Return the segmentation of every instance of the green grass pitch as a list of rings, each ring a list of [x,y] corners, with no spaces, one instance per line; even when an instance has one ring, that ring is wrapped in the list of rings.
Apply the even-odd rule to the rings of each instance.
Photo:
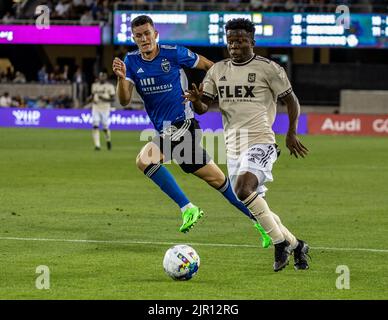
[[[93,151],[91,131],[20,129],[0,128],[0,299],[388,299],[388,246],[387,242],[388,198],[388,138],[324,136],[302,136],[302,140],[310,150],[310,155],[305,159],[290,158],[285,147],[283,135],[277,138],[283,152],[273,169],[275,181],[268,185],[267,199],[270,206],[282,219],[284,224],[299,237],[308,241],[311,247],[311,269],[307,271],[294,271],[292,263],[280,273],[272,272],[273,248],[261,249],[257,234],[249,220],[226,202],[218,193],[194,176],[186,175],[175,165],[167,165],[191,200],[205,210],[205,216],[187,235],[177,232],[181,222],[179,209],[148,179],[135,167],[135,156],[145,142],[139,141],[139,132],[113,131],[113,151]],[[186,282],[175,282],[166,276],[162,267],[163,254],[171,245],[181,243],[191,244],[201,256],[201,266],[195,278]],[[44,264],[50,269],[50,290],[38,290],[35,285],[38,275],[35,268]],[[337,278],[342,275],[335,271],[342,264],[349,268],[350,288],[341,290],[336,287]]]

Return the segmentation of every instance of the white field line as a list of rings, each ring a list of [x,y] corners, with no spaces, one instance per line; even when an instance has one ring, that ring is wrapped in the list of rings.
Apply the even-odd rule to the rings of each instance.
[[[136,245],[136,244],[151,245],[174,245],[179,242],[163,242],[149,241],[127,240],[102,240],[80,239],[66,239],[44,238],[35,238],[13,237],[0,237],[0,240],[17,241],[30,241],[53,242],[85,243],[90,244],[96,243],[107,244]],[[359,248],[347,248],[325,247],[310,247],[315,250],[340,251],[358,251],[369,252],[388,253],[388,249]],[[259,248],[259,245],[238,244],[216,243],[195,243],[190,242],[190,245],[202,246],[219,247],[251,248]]]

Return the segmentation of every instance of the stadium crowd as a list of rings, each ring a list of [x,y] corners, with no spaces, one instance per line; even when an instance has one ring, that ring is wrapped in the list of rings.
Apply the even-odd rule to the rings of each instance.
[[[246,11],[253,10],[257,11],[294,12],[333,12],[338,5],[345,5],[349,6],[352,12],[386,12],[388,8],[388,4],[386,0],[274,0],[225,0],[221,1],[209,0],[191,0],[187,1],[181,0],[124,0],[120,1],[114,0],[2,0],[0,6],[0,18],[3,23],[11,23],[16,20],[21,19],[31,19],[35,13],[35,9],[37,5],[46,5],[50,8],[52,20],[78,20],[82,24],[100,23],[109,21],[110,14],[114,8],[132,10],[191,10],[206,11],[219,10]]]
[[[53,97],[44,96],[34,97],[24,97],[20,95],[12,96],[7,92],[4,92],[0,98],[0,107],[30,108],[33,109],[39,108],[40,109],[67,109],[72,108],[73,104],[71,97],[64,95],[60,95]]]
[[[85,101],[87,93],[87,85],[84,74],[81,68],[78,65],[74,70],[70,70],[68,65],[62,65],[64,66],[55,65],[52,69],[46,65],[43,65],[37,73],[36,78],[27,82],[25,75],[19,71],[15,71],[12,66],[7,68],[6,72],[0,72],[0,84],[24,84],[28,83],[51,84],[68,84],[74,85],[76,92],[78,101],[82,103]],[[65,109],[73,107],[73,99],[71,96],[64,94],[60,94],[56,96],[34,96],[36,97],[17,95],[12,96],[7,92],[0,92],[0,107],[39,108],[44,108],[49,109],[56,108]]]
[[[45,64],[38,72],[35,81],[36,81],[42,84],[70,83],[71,83],[69,67],[67,64],[62,67],[56,64],[53,69],[49,70]],[[3,71],[0,72],[0,83],[26,83],[26,76],[22,72],[18,71],[14,71],[13,67],[9,66],[5,72]],[[78,66],[77,69],[74,73],[74,77],[77,77],[78,74],[82,72]]]

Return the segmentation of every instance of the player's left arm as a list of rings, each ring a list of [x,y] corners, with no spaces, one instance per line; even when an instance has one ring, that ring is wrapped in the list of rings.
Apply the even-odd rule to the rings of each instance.
[[[195,67],[196,69],[205,70],[203,71],[207,71],[215,64],[212,61],[201,55],[197,54],[199,58],[199,60],[196,66]]]
[[[298,140],[297,133],[298,120],[300,113],[300,106],[297,98],[293,91],[292,87],[285,71],[282,67],[275,62],[271,61],[266,69],[268,84],[275,97],[279,99],[287,105],[289,120],[289,129],[286,136],[286,147],[290,150],[290,154],[298,158],[298,156],[305,157],[309,150]]]
[[[289,121],[289,128],[286,137],[286,146],[290,151],[290,155],[294,155],[298,159],[298,155],[304,158],[308,154],[308,150],[300,141],[297,136],[298,119],[300,114],[300,105],[298,99],[293,91],[280,98],[285,105],[286,103],[288,113]]]
[[[182,67],[197,69],[207,71],[212,67],[214,63],[208,59],[201,55],[193,52],[190,50],[182,46],[176,46],[177,50],[176,49],[176,54],[177,64]]]

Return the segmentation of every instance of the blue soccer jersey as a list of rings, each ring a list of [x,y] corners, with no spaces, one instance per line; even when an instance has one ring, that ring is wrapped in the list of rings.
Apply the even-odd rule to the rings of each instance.
[[[144,101],[145,108],[157,131],[161,131],[166,123],[173,123],[195,117],[190,102],[183,104],[184,98],[181,96],[188,87],[188,81],[182,67],[194,68],[198,64],[199,56],[186,48],[181,46],[175,46],[159,45],[160,53],[152,60],[144,60],[139,50],[128,53],[124,61],[126,68],[126,79],[133,83],[136,87],[137,91]]]

